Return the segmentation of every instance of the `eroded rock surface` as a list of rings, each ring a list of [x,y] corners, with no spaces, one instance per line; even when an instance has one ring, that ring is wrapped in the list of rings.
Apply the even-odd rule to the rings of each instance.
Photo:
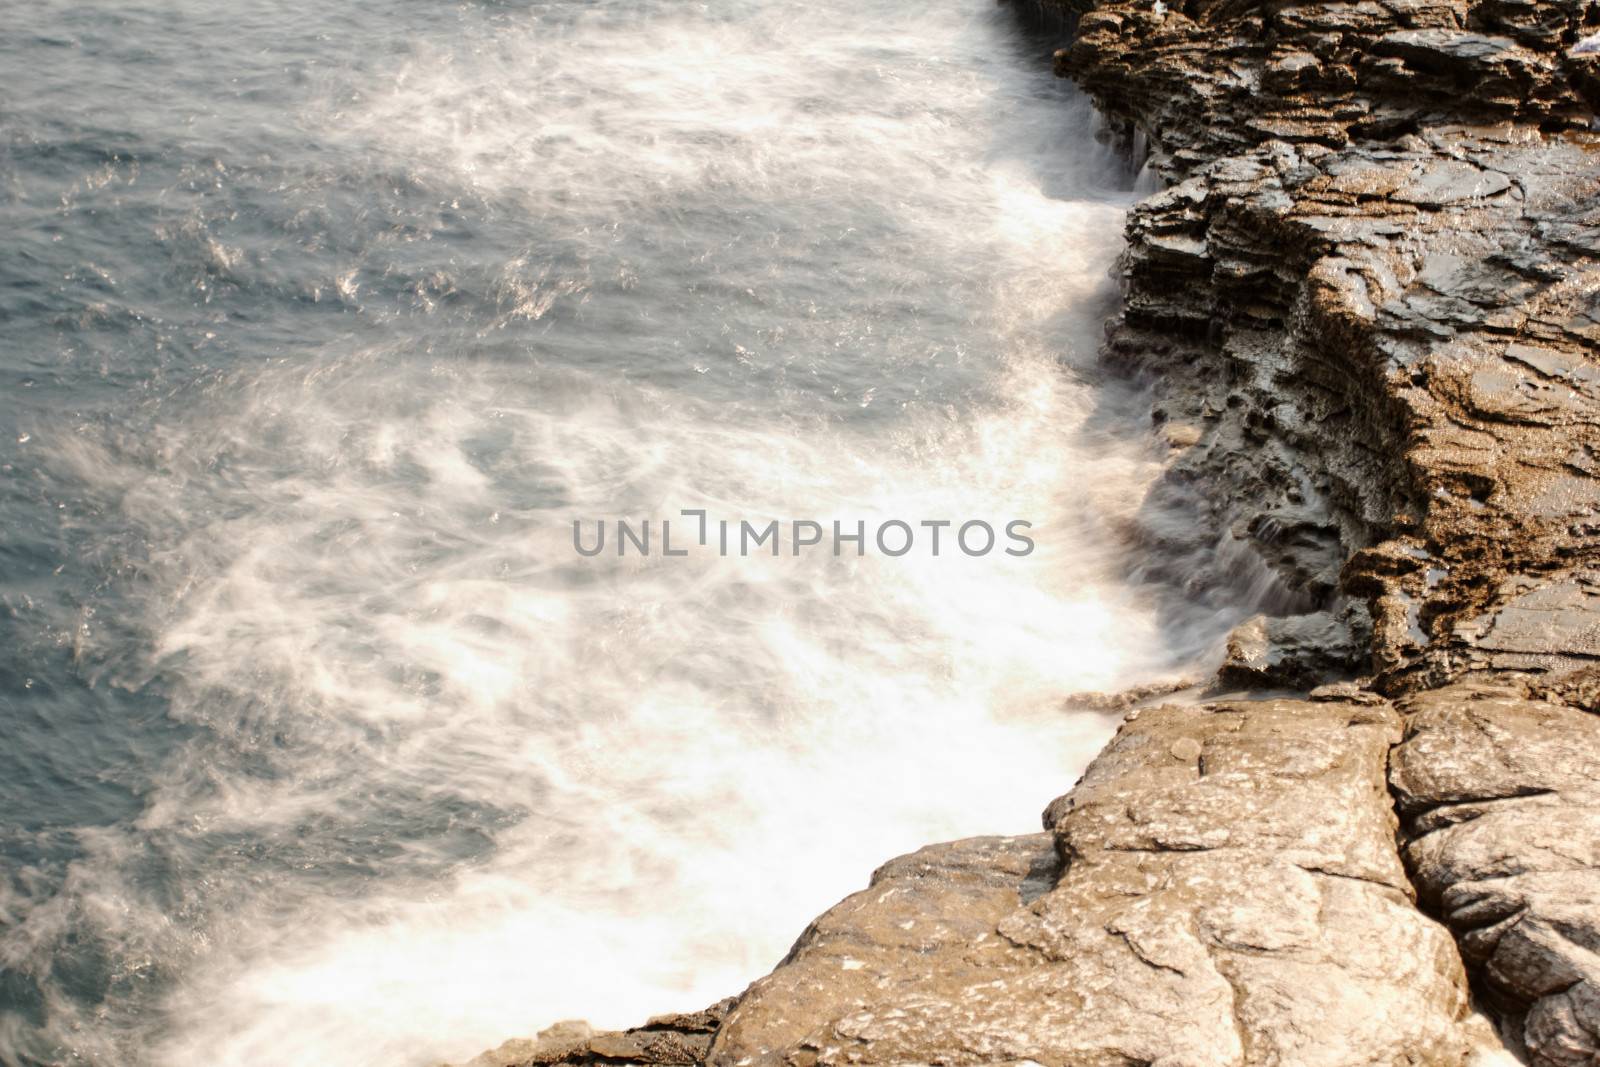
[[[674,1067],[703,1064],[715,1030],[720,1026],[734,1001],[731,997],[701,1012],[660,1016],[640,1027],[623,1031],[595,1031],[581,1020],[555,1024],[531,1039],[514,1039],[471,1060],[465,1067],[554,1067],[558,1065],[611,1065],[615,1067]]]
[[[1402,727],[1392,708],[1335,701],[1272,701],[1147,710],[1124,727],[1074,791],[1046,810],[1050,834],[939,845],[886,865],[869,887],[819,918],[780,967],[743,996],[712,1044],[713,1064],[932,1063],[1162,1064],[1171,1067],[1263,1065],[1463,1064],[1467,1058],[1465,978],[1447,933],[1417,910],[1393,844],[1395,821],[1385,786],[1386,758]]]
[[[1171,176],[1183,175],[1272,140],[1340,147],[1393,139],[1421,128],[1452,122],[1516,122],[1550,130],[1585,129],[1596,103],[1596,57],[1573,48],[1600,23],[1591,0],[1355,0],[1351,2],[1263,2],[1259,0],[1048,0],[1043,4],[1082,15],[1073,43],[1057,57],[1060,69],[1082,83],[1109,113],[1124,117],[1156,141],[1158,165]]]
[[[1235,628],[1229,637],[1219,677],[1222,684],[1251,687],[1306,688],[1346,674],[1355,674],[1365,662],[1367,632],[1364,614],[1352,621],[1349,610],[1344,617],[1325,611],[1302,615],[1274,617],[1259,614]]]
[[[1128,145],[1148,144],[1150,166],[1168,185],[1130,213],[1123,313],[1108,329],[1109,359],[1152,382],[1157,426],[1183,426],[1184,444],[1143,509],[1142,532],[1191,595],[1250,582],[1261,614],[1234,631],[1222,677],[1231,684],[1312,685],[1351,640],[1364,645],[1376,685],[1412,717],[1393,777],[1407,817],[1407,860],[1428,905],[1449,920],[1471,973],[1522,1052],[1538,1065],[1599,1065],[1595,964],[1600,817],[1593,785],[1600,675],[1600,267],[1599,5],[1592,0],[1362,0],[1308,3],[1252,0],[1048,0],[1079,17],[1076,37],[1056,63],[1093,95]],[[1329,618],[1344,621],[1348,639],[1327,631]]]
[[[1150,165],[1172,184],[1133,210],[1123,265],[1127,302],[1107,344],[1112,360],[1155,381],[1157,422],[1183,426],[1189,441],[1144,509],[1144,533],[1191,592],[1253,580],[1267,615],[1293,615],[1360,602],[1371,612],[1379,683],[1395,693],[1488,667],[1565,674],[1600,655],[1600,158],[1600,138],[1592,130],[1600,54],[1576,47],[1600,26],[1600,5],[1589,0],[1402,0],[1343,2],[1053,0],[1079,17],[1077,37],[1057,60],[1124,129],[1150,145]]]
[[[1600,656],[1600,484],[1585,456],[1600,453],[1600,394],[1583,391],[1600,339],[1600,214],[1590,221],[1591,248],[1580,255],[1539,243],[1538,235],[1581,211],[1600,212],[1600,145],[1545,137],[1525,129],[1432,132],[1392,151],[1362,150],[1360,161],[1322,147],[1274,143],[1219,164],[1135,208],[1127,261],[1131,294],[1108,347],[1116,360],[1156,376],[1162,417],[1197,418],[1209,428],[1201,443],[1181,453],[1145,509],[1149,531],[1216,529],[1249,545],[1279,586],[1278,612],[1363,599],[1372,615],[1374,664],[1391,690],[1440,683],[1469,669],[1494,668],[1566,673]],[[1487,195],[1416,191],[1437,152],[1502,168],[1517,181]],[[1187,531],[1188,542],[1162,545],[1212,583],[1230,582],[1228,555]],[[1234,495],[1192,490],[1220,482],[1236,488]],[[1179,258],[1171,250],[1179,244],[1201,252]]]
[[[1515,684],[1468,682],[1410,698],[1405,742],[1394,754],[1391,776],[1407,825],[1406,859],[1427,902],[1447,919],[1494,1003],[1536,1067],[1589,1067],[1600,1062],[1600,717],[1572,707],[1527,698]]]

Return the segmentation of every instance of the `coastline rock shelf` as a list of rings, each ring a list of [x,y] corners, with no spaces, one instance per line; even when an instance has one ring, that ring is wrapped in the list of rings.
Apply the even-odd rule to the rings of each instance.
[[[1136,711],[1070,794],[1047,807],[1044,834],[939,844],[885,865],[869,887],[818,918],[775,971],[733,1001],[617,1035],[565,1027],[481,1056],[479,1064],[626,1063],[687,1064],[1022,1063],[1069,1067],[1463,1065],[1497,1040],[1536,1067],[1600,1066],[1600,133],[1600,1],[1402,0],[1308,3],[1202,0],[1050,0],[1076,29],[1056,59],[1166,186],[1130,212],[1123,310],[1108,328],[1107,360],[1148,380],[1173,460],[1142,508],[1140,531],[1191,595],[1239,581],[1241,546],[1271,611],[1238,628],[1220,676],[1223,685],[1292,688],[1308,696]]]

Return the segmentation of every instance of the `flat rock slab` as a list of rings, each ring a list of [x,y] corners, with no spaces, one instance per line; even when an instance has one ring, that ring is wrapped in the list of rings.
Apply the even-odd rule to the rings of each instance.
[[[1406,858],[1425,900],[1444,915],[1457,936],[1468,964],[1536,1067],[1593,1067],[1600,1062],[1600,716],[1570,707],[1524,698],[1516,687],[1468,682],[1411,698],[1405,742],[1394,753],[1390,777],[1406,818]]]
[[[1416,909],[1394,843],[1396,824],[1385,782],[1388,748],[1400,739],[1400,717],[1386,705],[1281,700],[1146,710],[1127,723],[1073,792],[1046,810],[1047,835],[964,841],[923,850],[884,866],[868,887],[816,920],[781,966],[744,994],[716,1036],[708,1062],[719,1065],[873,1063],[1039,1063],[1062,1067],[1157,1064],[1161,1067],[1451,1065],[1466,1063],[1467,984],[1449,934]]]

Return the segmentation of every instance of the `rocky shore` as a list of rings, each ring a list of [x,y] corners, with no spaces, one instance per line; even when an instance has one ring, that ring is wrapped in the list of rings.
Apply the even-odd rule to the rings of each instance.
[[[614,1035],[569,1025],[484,1055],[478,1064],[1040,1063],[1058,1067],[1464,1065],[1491,1043],[1538,1067],[1600,1066],[1600,135],[1593,132],[1600,93],[1600,0],[1369,0],[1297,3],[1232,0],[1050,0],[1075,29],[1056,66],[1091,93],[1116,136],[1165,183],[1129,215],[1122,312],[1108,327],[1106,360],[1152,383],[1153,418],[1172,451],[1168,468],[1142,508],[1138,534],[1190,596],[1250,579],[1267,610],[1234,632],[1218,685],[1303,695],[1135,710],[1073,791],[1046,808],[1044,834],[940,844],[885,864],[867,888],[818,918],[773,973],[730,1002]]]

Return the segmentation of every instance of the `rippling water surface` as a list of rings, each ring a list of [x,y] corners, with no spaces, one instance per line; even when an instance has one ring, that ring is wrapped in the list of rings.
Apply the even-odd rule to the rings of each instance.
[[[1065,693],[1129,684],[1173,668],[1213,635],[1202,626],[1180,642],[1129,582],[1117,535],[1156,467],[1124,396],[1089,381],[1130,179],[1092,140],[1088,105],[1048,74],[1048,46],[988,0],[639,0],[35,3],[9,5],[0,46],[0,431],[0,1063],[207,1064],[430,1064],[575,1015],[613,1026],[719,999],[772,966],[806,922],[894,854],[940,838],[1030,830],[1109,730],[1104,717],[1062,709]],[[951,554],[580,558],[570,548],[572,519],[667,517],[686,507],[739,520],[1028,519],[1038,550],[1024,558]]]

